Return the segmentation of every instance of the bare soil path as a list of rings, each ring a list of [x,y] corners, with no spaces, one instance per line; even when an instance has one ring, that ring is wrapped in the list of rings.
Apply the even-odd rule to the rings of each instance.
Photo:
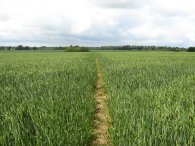
[[[96,59],[97,78],[96,87],[96,94],[95,98],[96,102],[96,111],[94,123],[93,138],[94,136],[92,143],[93,146],[110,146],[111,144],[110,137],[108,131],[108,130],[110,127],[111,120],[109,114],[107,104],[107,97],[104,92],[104,83],[103,76],[100,65],[99,64],[98,59]]]

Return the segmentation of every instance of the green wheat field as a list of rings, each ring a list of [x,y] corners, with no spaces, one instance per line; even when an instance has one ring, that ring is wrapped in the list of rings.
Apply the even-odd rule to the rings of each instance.
[[[95,97],[97,75],[96,68],[96,58],[99,62],[103,73],[105,92],[108,97],[108,101],[109,112],[111,119],[111,127],[109,130],[110,137],[113,145],[118,146],[195,146],[195,53],[181,52],[98,52],[76,53],[54,52],[40,52],[0,52],[0,145],[3,146],[65,146],[86,146],[90,144],[93,128],[93,123],[95,111]]]

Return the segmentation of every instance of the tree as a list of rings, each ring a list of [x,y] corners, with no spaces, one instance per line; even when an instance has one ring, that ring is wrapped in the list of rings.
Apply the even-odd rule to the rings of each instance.
[[[0,50],[5,50],[5,47],[4,46],[0,46]]]
[[[69,47],[65,47],[64,50],[66,52],[89,52],[89,48],[85,47],[81,47],[77,45],[78,46],[72,46],[72,45]]]
[[[23,46],[23,50],[30,50],[30,47],[29,46],[25,46],[24,48]]]
[[[31,48],[34,50],[38,50],[38,48],[36,47]]]
[[[195,52],[195,47],[189,47],[188,50],[188,52]]]
[[[32,49],[28,46],[25,46],[25,47],[21,45],[20,45],[16,47],[16,50],[29,50]]]
[[[21,45],[20,45],[16,47],[16,50],[23,50],[23,46]]]

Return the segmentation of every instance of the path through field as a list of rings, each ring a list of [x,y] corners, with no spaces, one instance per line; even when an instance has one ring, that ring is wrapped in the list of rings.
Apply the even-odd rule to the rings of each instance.
[[[94,139],[92,143],[92,145],[103,145],[105,146],[110,145],[110,139],[109,135],[108,130],[110,126],[110,117],[108,111],[107,103],[107,98],[104,92],[104,86],[103,75],[97,58],[96,63],[97,75],[96,92],[95,101],[96,99],[96,113],[94,122],[94,126],[93,135]]]

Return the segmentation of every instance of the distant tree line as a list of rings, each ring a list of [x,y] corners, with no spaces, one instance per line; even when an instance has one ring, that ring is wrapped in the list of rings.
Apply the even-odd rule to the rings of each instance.
[[[20,46],[15,47],[15,50],[38,50],[38,48],[37,47],[33,47],[18,45]]]
[[[0,50],[38,50],[38,48],[36,47],[32,47],[19,45],[19,46],[14,47],[12,46],[0,46]]]
[[[132,45],[114,46],[110,46],[92,47],[81,47],[77,45],[76,46],[62,47],[63,46],[57,47],[49,47],[45,46],[37,47],[32,47],[19,45],[17,46],[0,46],[0,50],[61,50],[67,52],[89,52],[89,50],[126,50],[149,51],[175,51],[177,52],[182,51],[195,52],[195,47],[190,47],[186,49],[186,48],[175,47],[165,46],[140,46]]]
[[[173,47],[165,46],[143,46],[129,45],[126,45],[122,46],[103,46],[99,48],[102,50],[141,50],[139,51],[143,50],[142,51],[146,50],[147,52],[147,50],[160,51],[186,51],[186,48]]]
[[[89,52],[89,48],[87,47],[81,47],[77,45],[78,46],[72,46],[72,45],[68,47],[65,47],[64,51],[67,52]]]
[[[0,46],[0,50],[62,50],[68,52],[89,52],[89,49],[91,48],[87,47],[81,47],[77,45],[78,46],[72,46],[72,45],[68,47],[49,47],[45,46],[37,47],[32,47],[19,45],[17,46]]]
[[[13,47],[9,46],[0,46],[0,50],[13,50]]]
[[[188,52],[195,52],[195,47],[189,47],[188,50]]]

